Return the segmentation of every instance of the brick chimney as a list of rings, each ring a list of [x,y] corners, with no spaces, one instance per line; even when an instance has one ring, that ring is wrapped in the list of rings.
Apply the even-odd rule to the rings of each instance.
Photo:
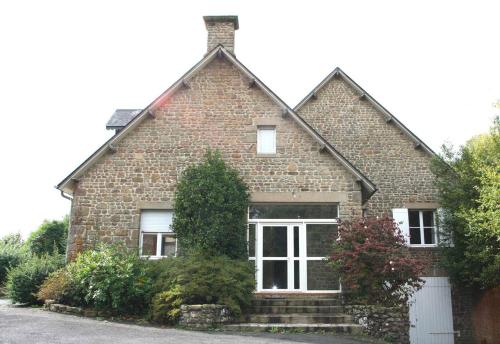
[[[219,44],[223,45],[225,49],[226,49],[234,55],[234,40],[235,32],[239,27],[238,20],[238,16],[203,16],[208,33],[208,38],[207,51],[210,51]]]

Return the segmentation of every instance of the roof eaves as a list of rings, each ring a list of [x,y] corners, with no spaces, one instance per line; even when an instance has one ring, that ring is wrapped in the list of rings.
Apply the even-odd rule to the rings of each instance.
[[[125,126],[118,133],[113,136],[100,147],[56,186],[56,188],[65,192],[69,192],[66,188],[72,180],[76,180],[87,168],[91,166],[93,162],[105,154],[110,146],[119,141],[138,125],[143,119],[147,117],[149,111],[152,110],[167,97],[173,94],[178,88],[183,86],[188,79],[198,70],[202,68],[215,57],[222,46],[218,45],[208,53],[196,64],[170,87],[165,91],[151,103],[141,111]]]
[[[171,95],[180,87],[186,84],[187,80],[207,64],[214,58],[222,54],[243,72],[246,76],[255,81],[266,94],[291,115],[301,127],[321,144],[346,168],[360,181],[367,187],[371,196],[377,189],[374,183],[369,180],[366,176],[351,163],[327,141],[313,128],[251,72],[238,60],[221,45],[218,45],[186,73],[176,82],[140,112],[119,132],[112,137],[55,187],[61,191],[68,192],[66,188],[72,180],[77,180],[79,176],[97,160],[107,152],[109,148],[113,147],[113,144],[119,141],[138,125],[139,125],[143,118],[147,117],[149,111],[152,110],[166,98]]]
[[[338,67],[336,67],[333,72],[332,72],[324,79],[303,99],[295,106],[294,110],[298,111],[313,97],[333,78],[337,76],[337,75],[341,77],[358,93],[368,101],[381,113],[385,116],[387,122],[393,122],[401,130],[414,141],[415,145],[421,147],[426,152],[432,156],[439,156],[429,147],[400,121],[360,86]]]

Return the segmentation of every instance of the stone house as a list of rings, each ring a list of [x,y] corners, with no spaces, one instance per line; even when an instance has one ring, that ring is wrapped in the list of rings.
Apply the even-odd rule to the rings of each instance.
[[[239,19],[235,16],[204,16],[208,36],[207,54],[168,89],[143,109],[118,109],[106,125],[117,133],[56,186],[63,196],[71,199],[70,230],[68,242],[68,258],[73,259],[77,253],[100,242],[124,241],[129,247],[140,248],[142,255],[157,258],[176,254],[176,239],[170,228],[173,196],[178,178],[186,167],[200,161],[207,149],[218,149],[226,161],[238,170],[250,188],[252,204],[248,216],[249,257],[257,266],[257,293],[292,294],[341,293],[341,285],[323,260],[329,253],[332,235],[336,231],[338,219],[389,214],[399,223],[414,253],[438,257],[436,215],[438,204],[430,167],[434,152],[339,68],[335,69],[294,108],[287,105],[235,57],[234,39]],[[412,342],[427,342],[452,343],[454,338],[460,340],[470,329],[462,319],[462,309],[458,293],[452,290],[445,273],[435,266],[425,277],[428,282],[417,298],[418,307],[410,307]],[[453,329],[462,331],[462,337],[454,336]]]

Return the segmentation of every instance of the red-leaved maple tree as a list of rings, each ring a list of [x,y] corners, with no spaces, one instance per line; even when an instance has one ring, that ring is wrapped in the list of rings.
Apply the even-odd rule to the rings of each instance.
[[[381,304],[387,306],[394,306],[406,303],[413,293],[422,287],[424,281],[420,277],[429,264],[429,260],[421,257],[414,257],[410,253],[400,229],[390,217],[382,218],[363,218],[341,222],[339,226],[338,238],[335,243],[333,253],[330,258],[332,267],[340,274],[342,286],[354,300],[368,304]]]

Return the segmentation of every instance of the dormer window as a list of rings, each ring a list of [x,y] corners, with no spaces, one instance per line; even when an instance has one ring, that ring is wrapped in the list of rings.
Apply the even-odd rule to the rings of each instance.
[[[259,126],[257,130],[257,154],[276,154],[276,126]]]

